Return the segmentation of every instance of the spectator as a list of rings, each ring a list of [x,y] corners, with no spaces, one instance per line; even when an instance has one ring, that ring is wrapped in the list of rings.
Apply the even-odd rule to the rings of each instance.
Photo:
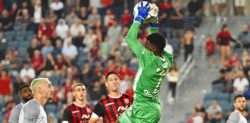
[[[10,16],[9,18],[9,14],[7,10],[3,10],[1,15],[0,18],[0,30],[5,31],[11,30],[13,25],[13,21],[12,20]]]
[[[235,9],[235,15],[240,15],[244,16],[245,14],[245,12],[246,0],[236,0],[234,1]]]
[[[34,52],[34,56],[31,58],[31,62],[35,71],[36,71],[36,75],[39,75],[40,73],[43,69],[45,64],[45,60],[41,55],[39,50],[35,50]]]
[[[206,59],[208,66],[208,68],[211,68],[211,60],[213,60],[212,63],[215,63],[215,59],[214,55],[215,51],[215,43],[212,39],[212,35],[208,35],[206,41],[205,47],[206,53],[206,58],[208,59]]]
[[[223,11],[224,5],[226,2],[226,0],[214,0],[210,1],[212,2],[214,14],[216,16],[221,16],[221,15]]]
[[[75,59],[78,54],[78,52],[76,46],[72,44],[72,38],[66,38],[63,45],[62,52],[64,59],[68,65],[71,65],[73,60],[75,60]]]
[[[45,12],[44,8],[42,8],[41,4],[41,0],[35,0],[34,5],[32,9],[33,9],[32,12],[33,15],[32,15],[35,28],[34,30],[37,31],[38,27],[38,26],[42,20],[43,17],[45,17]]]
[[[160,1],[159,4],[159,10],[160,8],[159,15],[159,24],[163,26],[169,26],[168,23],[169,23],[169,19],[171,12],[173,9],[173,5],[172,0],[162,0],[164,1]]]
[[[89,6],[90,0],[84,0],[86,1],[78,0],[77,1],[77,9],[78,11],[81,7],[85,7],[88,8]]]
[[[31,44],[31,45],[32,46],[28,47],[27,52],[29,56],[29,58],[32,58],[34,55],[35,50],[40,50],[41,49],[40,44],[36,38],[33,38]]]
[[[49,39],[45,41],[44,44],[45,44],[41,50],[41,55],[42,53],[43,57],[47,57],[47,54],[52,52],[54,49],[55,48],[51,45],[51,41]]]
[[[126,76],[127,76],[128,79],[133,79],[134,78],[136,73],[130,68],[128,66],[125,62],[123,65],[122,63],[119,69],[118,68],[118,72],[120,79],[121,80],[125,80]]]
[[[124,11],[121,18],[121,23],[123,26],[127,26],[132,22],[132,18],[128,9],[124,9]]]
[[[28,83],[30,83],[33,78],[34,80],[35,76],[35,70],[31,67],[29,62],[24,62],[23,68],[22,68],[20,72],[20,76],[23,82]]]
[[[88,25],[88,11],[86,7],[82,7],[81,6],[80,11],[78,14],[80,20],[81,20],[83,25],[86,26]]]
[[[238,35],[238,39],[244,48],[250,48],[250,34],[249,25],[248,24],[244,24],[242,28],[242,32]]]
[[[102,0],[90,0],[90,5],[89,3],[90,6],[88,7],[93,8],[97,8],[99,11],[102,7]]]
[[[244,65],[243,70],[245,75],[249,80],[250,74],[250,59],[248,59],[246,63],[246,65]]]
[[[220,47],[221,61],[221,66],[223,66],[224,65],[226,60],[231,53],[230,41],[236,42],[236,40],[232,38],[228,28],[227,25],[223,25],[221,29],[221,33],[220,31],[217,35],[217,43]]]
[[[97,36],[94,32],[93,28],[89,28],[86,35],[85,36],[84,41],[83,39],[83,44],[85,44],[87,49],[88,49],[92,48],[95,41],[97,41]]]
[[[174,37],[179,37],[180,35],[180,30],[178,30],[182,28],[183,19],[184,17],[184,13],[181,7],[181,4],[178,2],[176,2],[174,7],[173,10],[170,15],[171,23],[171,27],[175,29],[175,31],[176,31],[174,35],[176,36]]]
[[[0,32],[0,59],[1,61],[4,57],[6,50],[6,44],[7,46],[6,41],[7,41],[4,37],[4,36],[2,32]]]
[[[65,39],[69,30],[69,27],[66,23],[64,19],[60,19],[56,27],[56,30],[55,30],[57,34],[61,39]]]
[[[106,13],[104,17],[104,26],[108,28],[112,26],[113,22],[114,18],[115,20],[115,15],[113,14],[111,9],[108,9],[107,8]]]
[[[58,53],[60,54],[57,54],[55,61],[55,70],[61,71],[60,70],[66,69],[66,64],[64,60],[63,61],[63,57],[62,54]]]
[[[113,71],[117,71],[117,66],[115,65],[113,60],[108,60],[107,62],[107,66],[104,68],[103,75],[106,75],[108,72]]]
[[[249,86],[249,82],[245,76],[243,71],[238,71],[238,76],[234,81],[233,85],[234,89],[234,94],[243,94],[247,89],[248,91]]]
[[[76,23],[75,22],[72,26],[71,24],[70,31],[71,35],[73,38],[77,36],[78,35],[84,36],[86,31],[84,25],[82,25],[80,20],[77,20]]]
[[[66,1],[65,4],[64,11],[65,13],[63,14],[68,15],[70,14],[70,12],[77,10],[76,5],[77,7],[77,0],[63,0]]]
[[[57,41],[56,39],[56,46],[54,47],[52,52],[53,58],[56,58],[57,55],[62,53],[62,42],[59,38]]]
[[[250,57],[247,50],[243,50],[242,57],[242,59],[241,59],[243,67],[246,66],[248,60],[250,60]]]
[[[179,72],[175,63],[170,69],[168,73],[167,74],[167,82],[168,80],[170,91],[171,89],[172,98],[175,98],[176,94],[176,89],[177,83],[179,80]]]
[[[116,22],[118,21],[114,20],[113,23],[112,27],[108,28],[107,35],[109,39],[109,43],[112,45],[116,42],[120,40],[121,36],[120,38],[121,34],[120,36],[121,30],[121,26]]]
[[[22,14],[21,12],[22,16],[19,16],[16,21],[21,23],[20,28],[19,30],[24,31],[28,30],[32,30],[31,23],[32,25],[32,23],[29,13],[28,9],[22,9]]]
[[[214,123],[221,122],[223,118],[222,109],[216,100],[213,100],[211,104],[208,108],[206,112],[207,112],[208,116],[207,114],[208,117],[208,121],[209,119],[210,123]]]
[[[193,56],[194,44],[194,34],[192,29],[188,29],[184,34],[183,38],[181,40],[181,46],[184,47],[184,61],[186,61],[189,56]]]
[[[16,50],[14,50],[11,52],[11,56],[9,68],[9,72],[11,76],[16,76],[17,75],[19,70],[20,70],[20,65],[22,61],[21,60],[19,57],[19,52],[16,48]]]
[[[187,6],[189,14],[189,16],[200,16],[201,15],[202,7],[202,3],[198,0],[190,0]]]
[[[70,26],[74,25],[73,24],[77,23],[77,22],[79,19],[77,16],[75,11],[72,11],[71,13],[67,15],[65,19],[67,24]]]
[[[1,83],[0,90],[0,102],[2,103],[7,101],[7,97],[12,94],[13,90],[12,81],[11,77],[8,75],[6,71],[2,71],[1,73],[0,80],[0,85]]]
[[[49,52],[46,57],[45,64],[43,71],[45,71],[47,75],[47,77],[51,77],[53,75],[53,71],[55,66],[55,62],[51,53]]]
[[[97,8],[92,8],[91,14],[88,16],[88,27],[90,27],[94,26],[95,22],[96,21],[101,19],[101,17],[98,13],[98,12]]]
[[[195,111],[204,119],[202,120],[205,120],[207,116],[206,111],[202,103],[197,103],[195,107]]]
[[[50,4],[50,8],[55,11],[56,14],[59,19],[63,13],[62,13],[64,8],[64,4],[65,3],[61,2],[61,0],[55,0]]]

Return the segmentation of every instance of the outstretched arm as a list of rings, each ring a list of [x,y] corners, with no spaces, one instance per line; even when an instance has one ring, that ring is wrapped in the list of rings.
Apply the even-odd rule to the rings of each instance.
[[[126,41],[129,47],[130,47],[137,57],[138,57],[143,47],[141,43],[137,41],[137,37],[139,29],[140,26],[144,19],[148,16],[148,12],[150,8],[149,5],[149,1],[144,7],[142,2],[141,4],[138,8],[138,14],[134,19],[134,21],[128,32],[128,33],[126,37]]]

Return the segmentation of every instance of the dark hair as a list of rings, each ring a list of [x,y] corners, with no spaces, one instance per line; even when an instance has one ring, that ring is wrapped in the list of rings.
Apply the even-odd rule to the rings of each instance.
[[[166,41],[164,37],[165,36],[160,35],[162,34],[157,33],[153,33],[153,34],[148,35],[146,39],[151,43],[156,46],[156,47],[160,52],[164,52],[163,51],[166,45]]]
[[[223,31],[227,26],[227,24],[223,24],[221,29],[222,33]]]
[[[23,83],[19,86],[19,89],[18,89],[20,93],[22,90],[22,89],[28,87],[29,88],[31,86],[27,85],[29,84]]]
[[[242,95],[236,95],[234,98],[234,102],[239,98],[245,97]]]
[[[107,73],[105,77],[106,81],[110,75],[114,74],[118,76],[119,77],[118,73],[114,71],[111,71]]]

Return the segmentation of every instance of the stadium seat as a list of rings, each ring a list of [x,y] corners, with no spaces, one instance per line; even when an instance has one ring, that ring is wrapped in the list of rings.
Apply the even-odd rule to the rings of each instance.
[[[56,105],[52,103],[48,103],[47,105],[46,103],[45,109],[47,113],[48,111],[48,115],[50,113],[56,113],[57,111],[57,106]]]
[[[18,42],[13,41],[9,41],[8,43],[7,41],[7,48],[14,49],[18,47]]]
[[[217,98],[217,93],[209,93],[204,96],[204,101],[209,100],[216,100]]]
[[[217,95],[217,99],[218,101],[222,100],[229,101],[230,98],[230,94],[226,93],[218,93]]]
[[[6,31],[5,33],[4,31],[4,36],[14,36],[15,35],[15,31]]]
[[[204,101],[203,105],[206,110],[211,104],[211,102],[214,100],[204,100]]]
[[[227,112],[231,110],[233,107],[233,106],[230,102],[222,100],[220,101],[218,101],[218,102],[221,107],[223,111],[223,112]]]

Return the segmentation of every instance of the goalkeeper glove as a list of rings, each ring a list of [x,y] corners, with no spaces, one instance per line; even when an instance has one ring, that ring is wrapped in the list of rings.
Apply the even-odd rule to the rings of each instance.
[[[143,7],[143,2],[141,2],[141,6],[138,7],[138,15],[134,18],[134,22],[137,22],[142,23],[142,22],[148,15],[148,11],[150,10],[149,3],[149,2],[144,6]]]

